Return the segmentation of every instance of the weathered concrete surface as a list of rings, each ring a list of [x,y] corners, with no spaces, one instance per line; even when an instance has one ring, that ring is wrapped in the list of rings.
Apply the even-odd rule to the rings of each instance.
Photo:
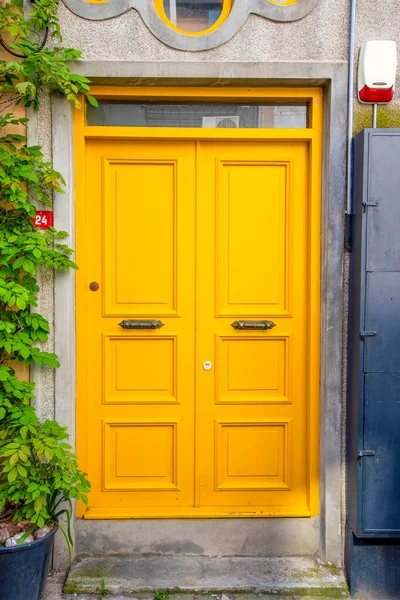
[[[249,593],[233,594],[229,593],[209,594],[193,594],[189,593],[183,594],[178,594],[174,593],[169,595],[169,600],[265,600],[271,600],[271,595],[256,593]],[[64,594],[62,591],[64,581],[64,577],[59,575],[54,575],[49,577],[44,598],[42,600],[93,600],[99,598],[99,594],[94,595],[82,594]],[[154,594],[146,593],[138,593],[133,595],[106,595],[103,599],[114,600],[154,600]],[[273,594],[274,600],[328,600],[327,596],[323,597],[319,596],[294,596],[280,595]],[[347,594],[343,593],[342,598],[348,598]]]
[[[67,580],[64,592],[69,593],[95,593],[103,579],[109,590],[116,594],[131,594],[137,592],[154,592],[158,589],[168,589],[185,592],[260,592],[272,594],[295,595],[319,595],[330,598],[341,598],[347,594],[347,587],[341,570],[311,558],[300,557],[292,558],[227,557],[213,558],[201,556],[181,556],[98,557],[77,558]]]
[[[52,161],[52,154],[51,139],[52,135],[51,118],[51,104],[48,94],[41,92],[40,97],[40,111],[36,112],[32,107],[27,110],[27,115],[29,119],[29,126],[27,130],[27,140],[29,146],[39,145],[46,161]],[[34,364],[30,366],[31,380],[36,383],[35,396],[33,403],[37,411],[38,416],[42,421],[54,418],[54,369]],[[54,352],[54,295],[53,291],[54,275],[51,270],[43,269],[36,275],[40,289],[36,311],[41,313],[49,322],[50,330],[47,342],[38,344],[43,351]],[[38,209],[49,208],[38,203]]]
[[[336,117],[341,120],[335,126],[339,128],[346,119],[346,98],[343,94],[343,87],[347,80],[347,64],[342,61],[304,61],[300,62],[290,61],[283,62],[253,61],[222,61],[211,63],[172,61],[148,61],[128,60],[120,61],[119,60],[95,60],[75,61],[70,64],[73,72],[89,77],[92,83],[106,85],[178,86],[190,87],[205,86],[217,88],[222,87],[261,87],[282,86],[323,87],[330,83],[336,85],[335,98],[336,102],[331,109],[337,113]],[[345,142],[345,130],[339,130]],[[55,129],[59,130],[58,123],[54,123]]]
[[[76,373],[75,320],[75,274],[59,272],[54,275],[54,319],[55,323],[54,340],[54,349],[59,358],[60,366],[55,372],[55,419],[63,426],[68,428],[69,442],[75,448],[75,423],[76,417],[75,402],[76,384],[75,377]],[[73,106],[61,101],[61,97],[58,95],[52,99],[52,117],[59,130],[67,131],[70,138],[67,145],[59,134],[52,135],[53,166],[55,170],[62,173],[65,181],[65,194],[55,193],[54,198],[54,221],[56,229],[65,231],[69,233],[68,244],[75,249],[75,221],[73,173],[74,169],[73,150]],[[58,534],[55,539],[53,566],[61,571],[67,571],[69,564],[69,555],[65,540]],[[75,518],[71,519],[72,535],[75,539]],[[75,504],[73,508],[75,515]]]
[[[79,0],[64,0],[64,4],[76,15],[85,19],[97,21],[117,17],[133,8],[138,11],[149,30],[161,41],[172,48],[193,51],[206,50],[219,46],[232,38],[239,30],[251,13],[279,22],[290,22],[301,19],[309,14],[315,7],[320,0],[298,0],[295,4],[285,5],[278,5],[278,3],[267,3],[262,0],[243,0],[233,3],[229,15],[217,30],[198,36],[189,36],[174,30],[163,22],[153,3],[140,0],[116,0],[103,4],[83,3]]]
[[[271,595],[253,593],[253,594],[227,595],[223,594],[202,595],[198,594],[171,594],[168,600],[264,600],[271,600],[272,597],[275,600],[329,600],[328,597],[314,596],[284,596],[275,594]],[[58,585],[58,590],[53,586],[53,590],[49,590],[46,594],[43,600],[96,600],[101,597],[96,595],[78,594],[63,594],[61,589],[62,585]],[[148,594],[122,595],[108,595],[104,596],[104,600],[153,600],[153,596]],[[342,596],[343,599],[348,596]]]
[[[333,60],[342,60],[347,58],[349,0],[322,0],[309,16],[291,23],[274,22],[259,16],[251,15],[233,38],[226,43],[214,49],[197,52],[177,50],[165,45],[151,33],[136,10],[131,10],[118,17],[102,21],[89,21],[75,15],[60,1],[59,12],[64,45],[82,49],[85,60],[114,60],[197,61],[201,62],[228,61],[254,61]]]
[[[271,600],[271,594],[257,593],[245,593],[233,594],[226,591],[218,593],[201,593],[197,594],[189,593],[173,593],[169,594],[169,600]],[[67,594],[63,593],[63,589],[65,576],[57,573],[49,577],[47,582],[46,591],[43,600],[97,600],[100,593],[92,594]],[[154,600],[154,593],[144,592],[131,595],[113,595],[107,594],[103,599],[116,600]],[[329,600],[330,596],[299,596],[276,594],[272,594],[273,600]],[[348,598],[347,591],[342,591],[340,598]],[[334,596],[333,599],[339,596]]]
[[[172,520],[92,521],[80,519],[76,521],[76,555],[134,555],[145,554],[174,555],[178,554],[216,556],[311,556],[319,550],[319,518],[311,519],[246,519],[194,520]]]

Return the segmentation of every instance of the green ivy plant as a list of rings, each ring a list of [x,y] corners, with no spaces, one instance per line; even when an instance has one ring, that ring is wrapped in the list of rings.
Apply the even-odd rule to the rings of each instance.
[[[66,233],[52,228],[42,231],[34,227],[35,207],[52,207],[53,192],[62,192],[63,179],[44,158],[39,146],[29,146],[23,133],[29,125],[27,118],[17,117],[13,111],[16,104],[38,109],[41,92],[60,92],[79,108],[79,94],[84,94],[89,102],[96,105],[96,100],[89,95],[89,81],[84,77],[71,73],[68,63],[81,57],[80,51],[62,47],[56,0],[35,0],[28,14],[24,11],[23,0],[11,0],[0,5],[0,44],[8,50],[7,60],[0,60],[0,511],[16,520],[29,520],[34,528],[53,523],[65,512],[69,521],[71,514],[71,498],[86,502],[90,486],[67,442],[68,432],[55,421],[40,422],[32,405],[35,384],[21,380],[13,367],[16,360],[51,368],[58,367],[57,355],[41,350],[39,343],[48,341],[49,322],[35,310],[39,288],[36,276],[41,269],[67,271],[75,266],[71,259],[72,250],[65,243]],[[44,46],[43,40],[50,30],[50,41]]]

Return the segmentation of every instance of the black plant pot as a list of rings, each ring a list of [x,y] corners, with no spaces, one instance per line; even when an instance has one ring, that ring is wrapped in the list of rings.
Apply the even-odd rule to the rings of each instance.
[[[49,534],[43,538],[33,542],[19,546],[8,548],[0,547],[0,600],[40,600],[44,594],[46,582],[49,570],[54,538],[57,529],[56,525]]]

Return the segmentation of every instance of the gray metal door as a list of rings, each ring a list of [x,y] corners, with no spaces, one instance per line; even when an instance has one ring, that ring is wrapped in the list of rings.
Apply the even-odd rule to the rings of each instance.
[[[349,388],[349,445],[348,496],[350,505],[349,518],[354,533],[359,536],[394,537],[400,536],[400,130],[364,130],[355,140],[355,219],[353,263],[351,274],[351,330],[349,338],[350,367]]]

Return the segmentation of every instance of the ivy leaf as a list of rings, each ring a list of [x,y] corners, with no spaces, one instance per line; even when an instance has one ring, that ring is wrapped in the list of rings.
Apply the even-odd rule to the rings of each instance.
[[[23,95],[29,94],[31,96],[35,95],[36,89],[32,82],[26,81],[23,82],[21,82],[14,85],[14,89],[22,96]]]
[[[97,107],[99,106],[98,102],[96,98],[88,94],[87,93],[86,98],[87,100],[92,106]]]
[[[54,454],[54,450],[50,449],[51,448],[46,447],[44,451],[45,457],[49,460],[51,460],[53,458]]]
[[[38,330],[37,332],[37,336],[40,341],[45,342],[46,342],[48,338],[48,334],[45,332],[41,330]]]
[[[44,518],[41,516],[39,516],[37,520],[37,524],[39,528],[43,527],[43,526],[45,523]]]
[[[25,361],[30,356],[30,352],[28,348],[26,347],[22,347],[19,352],[23,359],[24,357]]]
[[[13,468],[8,474],[8,480],[11,484],[16,478],[18,473],[17,468]]]
[[[34,503],[34,506],[36,513],[40,513],[41,509],[42,509],[43,501],[43,496],[38,496],[40,497],[36,499]]]
[[[18,472],[20,476],[25,477],[27,476],[27,469],[23,466],[20,464],[18,464],[17,467]]]
[[[9,379],[10,377],[10,368],[4,365],[1,365],[0,368],[0,381],[5,381]]]
[[[25,453],[20,450],[18,453],[19,458],[24,462],[27,462],[28,458],[28,457]]]
[[[14,454],[10,456],[9,460],[9,464],[12,466],[16,464],[19,459],[18,454],[18,452],[15,452]]]
[[[24,310],[26,307],[26,303],[22,298],[18,297],[16,299],[16,304],[19,309]]]
[[[28,260],[30,259],[25,259],[23,262],[23,269],[28,273],[32,273],[33,271],[33,266],[32,261]]]

